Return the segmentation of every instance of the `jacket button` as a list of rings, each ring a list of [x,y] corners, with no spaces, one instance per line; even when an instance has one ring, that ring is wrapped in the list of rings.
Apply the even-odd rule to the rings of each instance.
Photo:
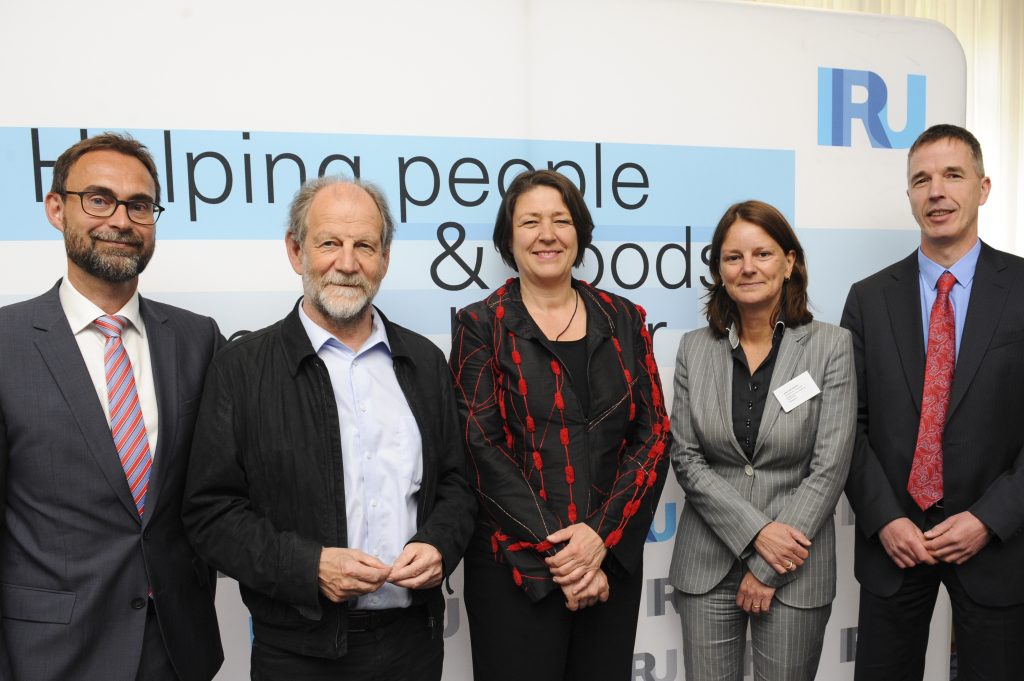
[[[146,600],[140,597],[136,597],[131,602],[131,607],[138,610],[146,607]]]
[[[746,465],[744,469],[745,474],[752,477],[754,474],[754,470],[752,466],[750,465]]]

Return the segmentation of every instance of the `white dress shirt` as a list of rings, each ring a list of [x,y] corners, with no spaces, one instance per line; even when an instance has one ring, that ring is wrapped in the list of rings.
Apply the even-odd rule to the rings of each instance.
[[[104,360],[104,354],[106,337],[92,325],[95,320],[106,313],[80,293],[65,276],[59,288],[59,299],[88,371],[104,413],[109,424],[110,416]],[[155,459],[158,434],[158,412],[154,380],[148,340],[139,308],[139,297],[137,291],[122,308],[114,314],[128,318],[129,323],[122,334],[122,342],[131,363],[138,396],[150,447],[150,455]]]
[[[300,304],[300,318],[314,349],[327,368],[338,410],[345,489],[348,548],[356,548],[391,565],[417,530],[417,496],[422,480],[422,441],[417,424],[396,377],[386,332],[377,315],[373,314],[371,334],[358,351],[354,351],[310,319]],[[378,609],[406,607],[412,602],[409,590],[387,583],[376,592],[359,597],[353,606],[358,609]]]

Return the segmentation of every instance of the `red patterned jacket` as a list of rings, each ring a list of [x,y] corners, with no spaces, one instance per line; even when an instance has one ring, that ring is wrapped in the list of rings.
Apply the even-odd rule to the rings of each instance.
[[[458,312],[450,360],[470,461],[470,476],[481,503],[477,530],[489,533],[494,556],[510,565],[511,577],[535,602],[557,588],[542,558],[561,550],[544,539],[555,530],[584,521],[601,536],[617,564],[632,574],[641,565],[645,541],[666,474],[670,427],[643,309],[625,299],[596,289],[584,282],[572,280],[587,311],[587,350],[591,418],[586,418],[571,386],[574,379],[523,306],[518,279],[513,279],[485,299]]]

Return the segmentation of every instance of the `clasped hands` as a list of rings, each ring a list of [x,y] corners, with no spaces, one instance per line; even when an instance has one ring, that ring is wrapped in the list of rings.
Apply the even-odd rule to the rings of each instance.
[[[760,530],[754,541],[754,548],[763,559],[779,574],[786,574],[794,571],[803,564],[809,556],[810,540],[799,530],[782,522],[772,521]],[[748,613],[758,615],[768,613],[776,589],[761,582],[748,570],[742,579],[736,597],[736,605]]]
[[[357,549],[333,547],[322,548],[318,571],[320,591],[332,602],[338,603],[376,591],[386,582],[408,589],[420,589],[433,587],[440,583],[443,577],[442,557],[438,549],[428,543],[410,542],[390,566],[376,558]]]
[[[607,576],[601,566],[608,551],[602,539],[594,530],[584,523],[576,523],[549,535],[546,539],[553,544],[567,543],[556,555],[547,557],[545,561],[553,577],[554,582],[560,586],[566,599],[566,607],[573,612],[608,600],[610,592]]]
[[[888,523],[879,531],[879,539],[890,557],[900,568],[906,569],[922,563],[935,566],[939,561],[961,565],[988,544],[991,534],[987,527],[968,510],[951,516],[923,533],[909,518],[901,517]]]

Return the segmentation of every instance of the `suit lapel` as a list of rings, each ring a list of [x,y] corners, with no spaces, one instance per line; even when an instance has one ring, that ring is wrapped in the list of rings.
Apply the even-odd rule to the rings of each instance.
[[[717,410],[721,425],[729,443],[734,451],[740,459],[747,460],[746,456],[736,439],[732,421],[732,388],[733,362],[730,342],[728,336],[724,338],[711,340],[712,345],[711,350],[712,359],[710,379],[706,383],[713,387],[717,394]]]
[[[920,294],[918,263],[916,251],[900,263],[893,275],[893,280],[885,290],[885,295],[890,323],[906,382],[918,414],[920,414],[924,377],[925,361]]]
[[[62,309],[56,286],[43,298],[33,324],[37,331],[35,344],[60,391],[88,446],[88,450],[114,493],[129,513],[138,521],[139,517],[114,445],[111,431],[80,350]]]
[[[775,366],[773,370],[753,456],[755,458],[766,441],[769,433],[777,421],[782,410],[781,404],[774,396],[774,391],[796,376],[803,364],[802,359],[804,349],[803,345],[810,327],[806,324],[796,328],[786,328],[781,340]]]
[[[956,362],[947,415],[947,422],[963,398],[979,367],[1000,319],[1010,289],[1002,282],[1002,272],[1006,266],[999,254],[983,243],[976,269],[959,353]]]
[[[179,449],[176,445],[177,427],[177,398],[178,393],[176,360],[178,356],[176,334],[167,323],[167,318],[140,296],[140,310],[146,327],[159,416],[159,436],[146,501],[145,525],[154,516],[162,485],[173,465],[172,459]]]

